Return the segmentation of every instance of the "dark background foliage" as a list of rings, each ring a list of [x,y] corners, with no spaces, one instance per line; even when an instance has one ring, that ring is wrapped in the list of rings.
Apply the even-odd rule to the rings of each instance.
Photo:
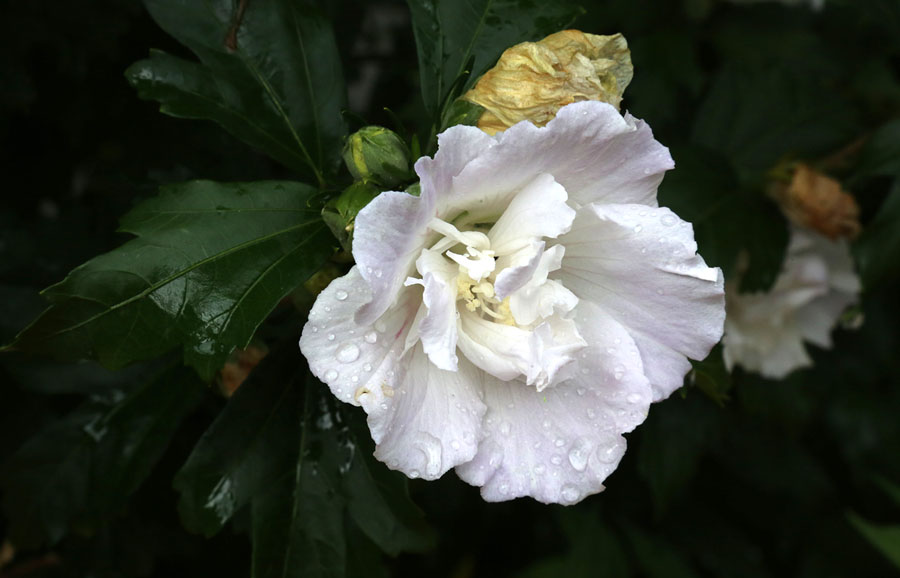
[[[787,226],[762,191],[772,166],[789,159],[824,166],[854,193],[862,209],[863,234],[853,245],[865,286],[858,330],[837,329],[833,351],[811,349],[816,365],[777,383],[739,372],[728,378],[717,351],[629,437],[629,450],[604,492],[574,507],[543,506],[528,500],[489,505],[451,473],[435,483],[410,482],[411,505],[403,481],[374,460],[360,413],[337,407],[298,365],[295,344],[308,294],[278,306],[255,338],[272,352],[228,403],[209,382],[217,366],[184,368],[176,351],[113,373],[91,361],[67,363],[20,352],[0,354],[0,542],[16,546],[11,563],[0,554],[0,576],[250,576],[434,576],[836,577],[896,575],[899,541],[884,537],[900,523],[900,311],[900,3],[895,0],[834,0],[820,12],[772,3],[738,5],[710,0],[585,2],[574,27],[596,33],[623,32],[630,43],[636,75],[622,106],[649,123],[679,165],[660,190],[660,201],[694,223],[702,255],[728,272],[742,248],[753,256],[743,289],[766,287],[778,272]],[[161,29],[138,0],[32,1],[0,4],[0,130],[2,134],[0,218],[0,341],[7,343],[47,306],[37,291],[62,280],[73,267],[132,238],[116,231],[120,218],[163,185],[198,179],[232,182],[299,178],[314,185],[316,177],[281,157],[277,162],[211,123],[161,115],[157,103],[141,100],[122,73],[154,49],[193,61],[193,53]],[[320,18],[332,23],[349,96],[342,116],[351,131],[365,123],[382,124],[429,147],[433,115],[465,62],[450,61],[420,95],[419,58],[408,6],[400,1],[342,0],[321,4]],[[540,11],[535,39],[565,23],[568,8],[500,0],[512,30],[525,31]],[[145,3],[168,32],[190,20],[154,0]],[[69,357],[105,357],[86,342],[69,345]],[[184,339],[157,343],[152,358]],[[502,49],[518,37],[488,37]],[[137,85],[143,96],[165,102],[164,96]],[[325,180],[337,165],[326,159],[322,163]],[[299,458],[313,465],[294,476]],[[476,74],[492,64],[475,59]]]

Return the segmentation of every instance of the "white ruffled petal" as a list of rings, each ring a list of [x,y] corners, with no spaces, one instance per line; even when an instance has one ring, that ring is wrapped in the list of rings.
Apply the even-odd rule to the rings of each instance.
[[[529,245],[524,247],[514,253],[497,259],[498,268],[500,272],[496,277],[494,287],[496,296],[502,300],[532,280],[541,262],[544,253],[545,241],[534,241]]]
[[[520,381],[502,381],[488,377],[485,386],[485,402],[488,407],[484,428],[485,435],[473,460],[456,468],[457,473],[465,482],[482,487],[482,496],[489,501],[502,501],[528,495],[541,502],[571,504],[604,489],[603,481],[615,469],[625,450],[626,443],[621,434],[631,431],[645,419],[652,394],[634,343],[623,327],[591,305],[579,305],[578,318],[587,320],[579,324],[591,346],[579,356],[580,370],[569,380],[540,393]]]
[[[541,260],[528,282],[519,287],[510,297],[510,311],[518,324],[529,325],[541,318],[546,318],[555,312],[564,313],[572,310],[578,304],[578,298],[560,283],[547,278],[550,273],[560,269],[565,250],[562,245],[555,245],[541,255]]]
[[[457,321],[458,315],[456,305],[458,267],[432,251],[424,250],[416,263],[417,270],[423,275],[422,282],[424,286],[423,301],[426,312],[418,326],[418,336],[428,357],[438,368],[450,371],[456,371],[457,365],[456,347],[457,343]]]
[[[342,401],[356,405],[360,404],[360,396],[366,392],[379,387],[387,374],[396,370],[398,360],[404,349],[403,344],[420,302],[419,289],[409,289],[402,292],[395,305],[371,325],[359,325],[353,320],[356,310],[371,299],[371,291],[355,266],[348,274],[333,281],[318,297],[311,311],[300,340],[300,349],[308,361],[311,372],[328,386],[336,397]]]
[[[429,203],[405,193],[388,191],[382,193],[361,210],[356,217],[352,252],[361,276],[365,279],[371,290],[372,300],[359,309],[356,315],[356,321],[362,325],[370,324],[384,313],[394,302],[408,276],[412,273],[414,263],[421,251],[429,234],[427,225],[431,218]]]
[[[528,122],[522,122],[495,136],[496,145],[482,149],[458,174],[437,203],[437,214],[442,218],[452,218],[465,211],[476,217],[498,217],[510,202],[513,195],[542,174],[549,174],[564,188],[572,205],[576,207],[595,202],[614,203],[638,203],[656,207],[656,191],[665,171],[675,166],[668,149],[654,140],[650,128],[644,123],[628,115],[623,116],[613,107],[604,103],[590,101],[571,104],[562,108],[554,119],[544,127],[538,127]],[[471,127],[452,127],[444,134],[452,134],[472,131]]]
[[[535,240],[543,238],[556,238],[569,230],[576,212],[566,204],[568,197],[565,189],[548,174],[539,174],[516,195],[488,233],[492,249],[498,255],[510,254],[528,246]]]
[[[645,372],[654,390],[654,401],[663,399],[681,386],[690,365],[685,358],[702,359],[721,338],[725,313],[722,270],[708,267],[696,251],[692,227],[666,208],[655,208],[639,205],[602,205],[592,204],[580,210],[571,231],[558,240],[566,247],[562,268],[551,276],[558,279],[579,298],[597,304],[628,329],[642,355]]]
[[[460,360],[458,372],[443,371],[430,363],[420,345],[406,354],[402,361],[402,370],[361,400],[368,415],[368,423],[376,444],[375,456],[393,469],[400,470],[411,478],[437,479],[450,469],[473,458],[481,435],[481,424],[486,408],[481,399],[483,374],[466,361]]]

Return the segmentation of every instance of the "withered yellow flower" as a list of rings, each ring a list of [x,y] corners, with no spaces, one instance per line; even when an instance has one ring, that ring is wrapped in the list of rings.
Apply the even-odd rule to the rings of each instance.
[[[618,108],[623,92],[634,75],[626,39],[620,34],[605,36],[589,34],[576,30],[565,30],[553,34],[538,42],[526,42],[511,47],[503,53],[495,67],[488,71],[462,99],[481,105],[485,110],[476,126],[489,134],[493,135],[523,120],[529,120],[539,127],[552,120],[560,108],[574,102],[589,100],[606,102]]]
[[[811,229],[833,240],[841,238],[853,238],[860,232],[859,215],[859,208],[854,198],[843,190],[839,182],[804,164],[795,165],[790,183],[780,183],[773,188],[772,194],[779,203],[785,216],[796,225]]]

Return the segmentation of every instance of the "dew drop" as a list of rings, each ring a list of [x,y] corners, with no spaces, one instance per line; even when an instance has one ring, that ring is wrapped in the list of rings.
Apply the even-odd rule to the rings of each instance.
[[[583,388],[578,388],[577,387],[576,392],[578,396],[582,396],[584,395],[586,390]]]
[[[671,226],[675,224],[677,220],[675,216],[670,214],[665,214],[661,219],[662,224],[665,226]]]
[[[538,464],[534,466],[533,470],[535,474],[539,475],[543,474],[546,470],[545,466],[542,464]]]
[[[499,486],[499,492],[503,495],[507,495],[509,492],[509,485],[505,483],[504,483]]]
[[[324,310],[326,313],[331,311],[331,308],[329,306],[325,306],[324,309]]]
[[[607,353],[611,354],[615,354],[617,350],[613,347],[608,347],[607,349]]]
[[[348,295],[347,291],[342,290],[338,290],[335,294],[335,298],[339,301],[343,301],[347,299]]]
[[[371,364],[367,363],[363,366],[363,368],[366,372],[367,370],[367,372],[372,370],[372,368]]]
[[[596,455],[599,460],[605,463],[611,463],[615,461],[617,457],[617,446],[606,447],[608,448],[598,449]]]
[[[368,343],[372,344],[376,343],[377,339],[377,335],[375,331],[369,331],[364,337],[365,341]]]
[[[340,347],[337,352],[336,355],[337,360],[343,363],[350,363],[358,359],[360,353],[359,349],[355,344],[347,343]]]
[[[376,278],[381,278],[383,274],[382,270],[378,269],[380,270],[375,270],[375,272],[374,273]]]
[[[629,403],[634,404],[638,403],[641,401],[642,397],[639,393],[633,393],[628,395],[626,399]]]
[[[338,376],[339,375],[337,371],[333,369],[329,369],[325,374],[325,377],[326,381],[334,381]]]
[[[504,435],[509,435],[509,434],[511,430],[511,425],[509,422],[505,421],[500,425],[500,432]]]
[[[421,475],[420,474],[418,470],[412,470],[409,472],[409,476],[411,479],[415,479],[419,477]]]
[[[572,486],[567,485],[562,487],[561,492],[561,496],[563,501],[569,503],[574,503],[579,498],[579,493],[577,489]]]
[[[329,334],[327,337],[327,338],[329,341],[333,341],[335,339],[335,335],[333,334]]]
[[[461,446],[460,447],[460,443],[456,440],[452,440],[450,444],[452,449],[457,450],[459,450]]]
[[[319,328],[313,325],[311,329],[313,333],[317,333],[319,329]]]
[[[574,443],[568,454],[568,457],[570,464],[575,470],[580,472],[585,470],[587,466],[589,456],[592,448],[590,442],[583,438],[579,438]]]
[[[543,421],[542,425],[544,429],[550,429],[551,425],[552,425],[550,421],[548,420],[544,420],[546,421]]]
[[[641,232],[643,228],[642,225],[638,224],[639,225],[635,225],[633,229],[635,233],[639,233]]]
[[[355,375],[351,377],[351,382],[356,383],[359,381],[359,377]]]
[[[594,409],[588,409],[586,412],[587,415],[589,419],[593,419],[596,417],[596,413]]]
[[[380,333],[384,333],[386,330],[386,326],[385,322],[380,319],[375,322],[374,327],[376,331]]]
[[[562,461],[561,457],[557,455],[553,455],[550,460],[552,464],[556,465],[560,465]]]
[[[425,472],[431,478],[435,478],[440,472],[442,468],[442,446],[440,441],[435,437],[427,433],[423,433],[420,439],[415,442],[415,447],[421,451],[425,458]]]
[[[561,439],[563,438],[559,438],[555,440],[554,445],[557,447],[561,447],[565,445],[565,440]]]

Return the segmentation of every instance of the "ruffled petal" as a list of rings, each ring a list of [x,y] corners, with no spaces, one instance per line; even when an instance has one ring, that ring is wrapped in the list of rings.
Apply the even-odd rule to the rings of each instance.
[[[333,281],[318,297],[311,311],[300,340],[300,349],[308,361],[311,372],[328,386],[338,399],[356,405],[360,405],[360,397],[367,392],[380,387],[388,374],[394,372],[404,348],[403,344],[421,300],[421,292],[418,288],[404,290],[393,307],[371,325],[359,325],[353,320],[356,310],[371,299],[371,291],[359,272],[358,267],[353,267],[348,274]]]
[[[455,353],[457,342],[457,319],[458,315],[456,307],[458,267],[439,254],[424,249],[416,264],[417,269],[423,276],[422,284],[424,285],[423,304],[426,309],[426,313],[419,324],[418,331],[425,352],[429,358],[438,368],[454,372],[457,368],[457,357]]]
[[[368,415],[368,422],[376,447],[375,456],[393,469],[400,470],[411,478],[437,479],[450,469],[473,458],[480,438],[481,424],[486,408],[481,399],[483,374],[465,360],[460,360],[458,372],[443,371],[431,364],[420,345],[406,353],[402,361],[402,369],[381,387],[360,399]]]
[[[656,191],[665,171],[674,166],[669,150],[653,139],[652,132],[646,124],[628,115],[623,116],[611,105],[594,101],[574,103],[562,108],[554,119],[544,127],[537,127],[529,122],[522,122],[495,136],[496,145],[485,147],[459,172],[436,205],[437,214],[442,218],[452,218],[465,211],[476,217],[499,217],[514,194],[542,174],[549,174],[564,188],[572,205],[576,207],[595,202],[614,203],[638,203],[656,207]],[[451,127],[445,134],[468,132],[472,127]]]
[[[598,304],[629,331],[641,354],[645,371],[654,389],[654,401],[662,400],[682,385],[684,374],[691,368],[686,358],[703,359],[721,338],[725,314],[722,270],[708,267],[696,251],[692,227],[667,209],[635,205],[604,205],[592,204],[580,210],[571,231],[558,240],[566,249],[561,269],[552,274],[580,299]]]
[[[545,241],[534,241],[529,245],[512,254],[497,259],[498,268],[501,272],[497,274],[494,286],[496,296],[500,299],[504,299],[512,293],[527,284],[533,277],[541,262],[544,253]]]
[[[565,249],[560,245],[555,245],[541,255],[541,259],[530,279],[513,293],[510,297],[510,310],[517,323],[524,325],[530,325],[540,318],[545,318],[557,311],[564,313],[572,310],[578,304],[578,298],[558,282],[547,278],[550,273],[560,268]]]
[[[565,189],[548,174],[539,174],[516,195],[488,233],[492,248],[498,256],[512,253],[528,246],[535,240],[546,238],[556,238],[570,229],[576,212],[566,204],[568,196]]]
[[[356,314],[356,321],[362,325],[371,324],[391,306],[399,293],[429,235],[427,225],[431,218],[429,204],[421,199],[405,193],[388,191],[382,193],[361,210],[356,218],[352,252],[360,273],[371,289],[371,301],[363,305]]]
[[[571,379],[541,393],[519,381],[501,381],[488,376],[485,385],[485,402],[488,408],[484,424],[484,437],[473,460],[456,468],[459,477],[470,484],[482,487],[482,496],[488,501],[502,501],[528,495],[544,503],[572,504],[604,489],[603,481],[614,470],[625,451],[626,442],[621,434],[631,431],[646,418],[652,394],[635,345],[626,329],[591,304],[578,304],[579,325],[590,345],[579,357],[579,369]]]

